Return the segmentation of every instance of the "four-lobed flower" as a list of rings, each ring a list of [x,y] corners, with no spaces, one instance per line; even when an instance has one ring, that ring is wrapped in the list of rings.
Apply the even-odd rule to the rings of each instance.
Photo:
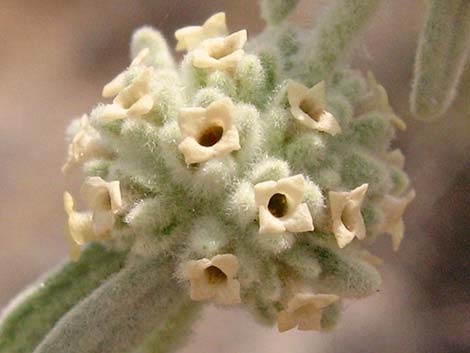
[[[286,309],[279,312],[278,317],[278,331],[283,332],[289,330],[297,326],[298,330],[311,330],[320,331],[322,328],[321,324],[322,314],[322,310],[334,303],[340,298],[337,295],[329,294],[297,293],[289,301]]]
[[[384,87],[378,83],[375,77],[371,71],[368,71],[367,76],[368,89],[368,93],[362,100],[358,105],[356,109],[356,113],[360,114],[364,112],[377,111],[384,113],[389,118],[391,123],[397,128],[401,130],[406,130],[406,123],[400,118],[395,114],[389,102],[388,95]]]
[[[74,200],[71,194],[65,191],[63,199],[64,201],[64,208],[68,217],[68,221],[67,242],[69,246],[69,256],[73,261],[77,261],[80,257],[80,245],[84,244],[84,243],[97,240],[92,228],[92,213],[88,211],[86,212],[77,212],[74,208]]]
[[[318,83],[310,89],[302,84],[298,82],[290,80],[287,85],[287,95],[291,113],[301,124],[309,128],[327,133],[333,136],[341,132],[341,128],[335,117],[331,113],[327,111],[326,92],[324,80]]]
[[[74,135],[68,147],[68,153],[67,160],[62,169],[64,173],[70,170],[74,166],[79,164],[90,158],[92,158],[106,153],[103,147],[99,133],[91,126],[87,115],[83,115],[80,119],[78,123],[79,124],[78,129]]]
[[[186,50],[190,51],[194,49],[204,40],[210,38],[226,36],[228,32],[226,24],[225,13],[221,12],[215,14],[205,21],[202,26],[190,26],[182,28],[176,31],[175,36],[178,42],[176,48],[177,51]]]
[[[143,49],[136,57],[131,64],[130,68],[138,66],[140,72],[129,83],[127,72],[123,72],[110,82],[103,87],[103,97],[111,97],[115,96],[112,103],[105,106],[103,110],[100,114],[100,118],[104,121],[112,121],[126,118],[132,116],[141,116],[150,112],[154,105],[154,99],[150,92],[151,83],[154,76],[154,71],[153,67],[148,67],[143,64],[145,57],[149,54],[149,49]]]
[[[259,233],[303,232],[310,231],[314,229],[313,221],[310,212],[306,203],[302,203],[307,186],[304,176],[299,174],[294,176],[280,179],[277,181],[268,181],[256,184],[254,188],[255,192],[255,203],[259,210],[259,225],[260,223]]]
[[[416,195],[415,190],[410,190],[407,194],[402,197],[397,197],[390,195],[386,195],[381,202],[381,207],[385,216],[380,228],[381,232],[386,233],[391,235],[393,249],[397,252],[404,235],[404,223],[402,218],[406,208],[410,202],[412,202]]]
[[[100,177],[88,177],[82,186],[81,191],[82,198],[87,206],[92,212],[92,228],[95,235],[100,239],[106,238],[113,227],[115,222],[115,215],[118,213],[122,206],[122,201],[119,181],[115,181],[107,182]]]
[[[187,278],[190,282],[190,298],[196,301],[213,300],[222,304],[231,305],[237,304],[241,302],[240,295],[240,283],[235,277],[239,269],[239,263],[237,257],[231,254],[215,255],[211,260],[205,258],[198,260],[190,260],[185,265],[184,271]]]
[[[348,192],[342,192],[330,191],[329,194],[330,208],[332,224],[332,230],[336,238],[338,246],[342,248],[352,241],[356,237],[361,240],[365,238],[366,234],[365,226],[361,211],[363,201],[368,188],[368,184],[364,184]]]
[[[112,104],[106,105],[99,118],[105,121],[112,121],[122,119],[133,116],[141,116],[149,113],[152,109],[154,104],[154,100],[150,93],[150,84],[153,74],[153,68],[149,67],[141,72],[133,81],[133,82],[123,89],[119,93],[114,99]]]
[[[213,158],[224,156],[233,151],[239,150],[240,148],[238,131],[234,123],[234,106],[232,102],[229,98],[223,98],[212,103],[206,108],[199,107],[185,108],[181,109],[178,118],[178,122],[183,138],[178,147],[184,156],[186,164],[191,164],[205,162]]]
[[[143,65],[145,59],[149,54],[149,48],[143,48],[132,61],[127,70],[124,71],[117,75],[116,77],[103,87],[102,94],[103,98],[109,98],[115,96],[128,85],[128,77],[127,79],[128,70],[132,68],[138,67]]]
[[[210,38],[203,41],[197,48],[192,51],[192,63],[196,68],[207,69],[229,71],[234,69],[245,55],[243,48],[247,40],[247,34],[246,30],[241,30],[225,37]]]

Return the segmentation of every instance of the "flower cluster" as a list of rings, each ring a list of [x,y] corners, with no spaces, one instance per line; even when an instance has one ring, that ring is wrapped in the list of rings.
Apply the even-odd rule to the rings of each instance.
[[[363,248],[364,241],[383,233],[391,234],[394,250],[398,249],[404,233],[403,212],[415,196],[403,171],[403,154],[389,147],[396,130],[407,126],[393,113],[385,91],[369,72],[366,80],[360,72],[342,67],[317,82],[311,82],[307,68],[303,71],[294,54],[303,44],[300,29],[285,25],[247,43],[247,32],[243,30],[228,34],[224,13],[217,13],[200,26],[187,27],[176,31],[177,50],[187,51],[180,67],[175,66],[166,42],[155,29],[144,28],[136,32],[132,41],[133,60],[130,66],[104,87],[102,96],[112,98],[112,102],[99,105],[71,127],[72,134],[66,171],[73,165],[81,164],[87,177],[81,192],[87,211],[75,212],[73,197],[67,192],[63,198],[69,219],[71,258],[79,259],[79,246],[88,242],[100,242],[109,247],[129,247],[131,255],[158,258],[170,253],[179,260],[172,274],[182,282],[193,301],[214,301],[224,305],[243,304],[261,320],[277,324],[281,332],[297,327],[301,330],[327,330],[335,325],[342,300],[370,295],[380,284],[380,277],[375,267],[381,261]]]

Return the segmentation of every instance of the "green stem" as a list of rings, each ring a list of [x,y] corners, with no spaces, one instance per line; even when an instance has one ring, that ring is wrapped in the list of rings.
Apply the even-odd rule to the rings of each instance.
[[[143,342],[150,333],[176,311],[187,297],[186,293],[172,276],[174,269],[174,260],[163,256],[158,259],[146,259],[138,258],[134,259],[119,273],[115,275],[65,315],[45,338],[43,342],[36,348],[35,353],[119,353],[130,351]]]
[[[52,274],[17,299],[3,315],[0,321],[0,353],[30,353],[52,328],[58,320],[78,302],[97,287],[113,273],[120,270],[125,260],[125,253],[119,253],[107,250],[99,244],[92,244],[83,251],[79,262],[68,262],[58,271]]]
[[[260,2],[261,10],[261,14],[263,18],[267,23],[270,26],[279,24],[282,21],[294,10],[299,0],[263,0]]]
[[[470,0],[431,0],[427,19],[419,41],[415,64],[415,74],[411,97],[411,109],[414,115],[420,118],[428,120],[439,116],[446,112],[455,97],[460,78],[463,71],[470,48]]]
[[[167,353],[176,351],[185,341],[190,335],[193,322],[197,319],[197,314],[201,311],[202,305],[188,299],[181,305],[179,310],[167,320],[163,327],[158,328],[153,331],[142,345],[135,351],[132,353]]]
[[[316,26],[311,33],[304,47],[304,53],[298,57],[303,58],[308,62],[304,63],[307,70],[305,80],[307,84],[312,85],[327,78],[332,72],[344,54],[344,52],[350,45],[355,37],[360,31],[377,8],[380,0],[339,0],[329,9]]]

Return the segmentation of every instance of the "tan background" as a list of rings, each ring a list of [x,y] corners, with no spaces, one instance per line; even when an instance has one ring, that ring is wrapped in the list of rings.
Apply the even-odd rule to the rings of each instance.
[[[407,167],[419,195],[406,216],[407,236],[399,253],[392,254],[388,238],[381,238],[373,249],[388,262],[382,269],[385,281],[381,292],[365,300],[348,303],[340,328],[330,334],[291,332],[280,335],[273,329],[260,328],[241,310],[221,311],[210,307],[196,327],[191,343],[181,352],[234,353],[391,352],[461,352],[470,349],[468,316],[470,312],[468,277],[469,220],[468,203],[470,172],[468,155],[470,151],[469,70],[462,93],[453,110],[441,122],[430,124],[418,123],[409,116],[407,100],[417,33],[424,9],[424,1],[388,0],[366,30],[362,43],[354,53],[354,66],[364,69],[372,69],[388,90],[392,104],[409,125],[409,130],[400,135],[396,145],[401,147],[407,156]],[[217,10],[225,10],[231,29],[247,28],[252,36],[263,27],[254,0],[211,1],[105,0],[100,1],[74,0],[1,0],[0,9],[0,309],[16,293],[42,273],[60,262],[66,251],[63,235],[64,216],[61,199],[64,188],[78,185],[80,178],[77,174],[66,179],[59,173],[65,154],[64,130],[70,120],[88,111],[99,100],[102,85],[128,65],[128,41],[133,29],[144,24],[155,25],[171,38],[174,30],[184,25],[200,23]],[[320,8],[330,1],[302,1],[294,21],[307,25],[321,13]]]

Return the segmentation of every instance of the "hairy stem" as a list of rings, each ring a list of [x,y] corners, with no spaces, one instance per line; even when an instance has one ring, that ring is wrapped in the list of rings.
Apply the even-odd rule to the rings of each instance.
[[[202,307],[202,305],[188,299],[187,301],[183,302],[178,311],[167,320],[163,326],[156,329],[150,334],[142,345],[135,351],[132,353],[167,353],[176,351],[179,347],[183,345],[191,332],[193,322],[197,319],[197,315]]]
[[[269,25],[275,25],[279,23],[285,19],[295,8],[299,0],[261,0],[261,13],[263,18],[267,23]]]
[[[187,295],[173,278],[174,263],[172,259],[163,256],[158,259],[146,259],[138,258],[134,259],[119,273],[106,282],[87,298],[80,303],[63,317],[34,352],[39,353],[55,353],[59,352],[68,353],[119,353],[130,351],[140,344],[155,328],[165,323],[168,318],[177,310]]]
[[[52,328],[58,320],[78,302],[88,295],[91,291],[97,287],[113,273],[119,270],[124,264],[126,254],[106,250],[102,245],[92,244],[83,251],[79,262],[68,262],[58,271],[52,274],[35,286],[27,290],[7,308],[0,321],[0,353],[30,353]]]
[[[307,61],[304,64],[307,71],[306,81],[310,86],[328,77],[343,56],[344,52],[353,41],[354,38],[363,27],[367,21],[377,8],[380,0],[338,0],[326,13],[310,34],[304,48],[304,53],[300,57]]]
[[[432,0],[429,8],[428,17],[419,41],[415,65],[415,70],[411,98],[411,110],[416,117],[428,120],[439,116],[447,111],[455,96],[461,75],[463,71],[470,48],[470,2],[466,0],[450,0],[446,1]]]

